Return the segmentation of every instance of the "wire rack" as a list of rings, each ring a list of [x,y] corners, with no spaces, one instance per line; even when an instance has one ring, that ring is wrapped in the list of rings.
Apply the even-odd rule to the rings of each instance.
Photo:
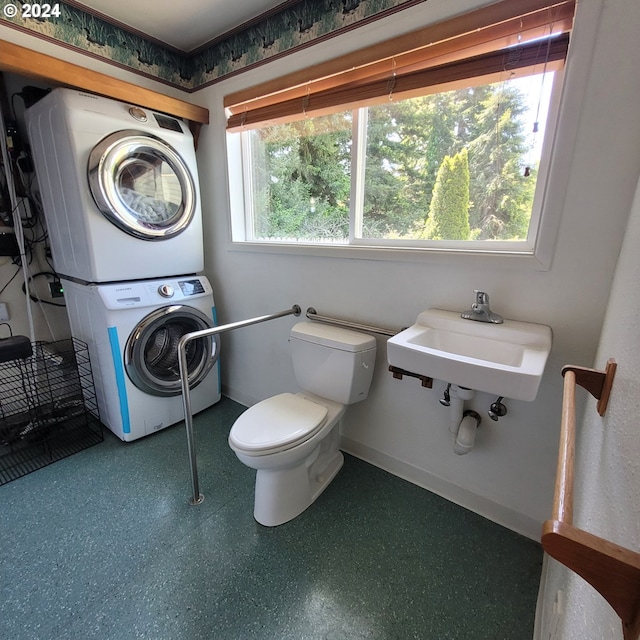
[[[0,363],[0,486],[100,442],[103,438],[87,344],[73,338],[54,342],[36,342],[31,345],[31,354]]]

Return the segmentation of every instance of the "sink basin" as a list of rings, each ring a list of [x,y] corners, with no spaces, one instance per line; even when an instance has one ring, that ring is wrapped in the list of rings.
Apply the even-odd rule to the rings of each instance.
[[[538,324],[507,320],[502,324],[493,324],[461,319],[460,313],[435,309],[430,309],[419,314],[416,323],[387,340],[387,354],[389,364],[404,370],[472,389],[510,398],[531,401],[535,399],[552,343],[552,333],[550,327]]]

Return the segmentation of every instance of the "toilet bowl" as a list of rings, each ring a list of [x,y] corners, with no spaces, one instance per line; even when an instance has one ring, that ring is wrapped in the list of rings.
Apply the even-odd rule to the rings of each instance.
[[[310,394],[296,394],[284,393],[268,399],[248,409],[236,422],[229,437],[229,443],[240,461],[250,468],[256,469],[254,516],[257,522],[266,526],[275,526],[293,519],[313,503],[339,471],[343,464],[343,455],[338,448],[338,423],[345,410],[345,406],[315,397]],[[283,424],[292,427],[287,434]],[[262,442],[263,449],[256,446],[256,441]],[[271,422],[276,415],[281,419]]]
[[[240,461],[256,471],[254,514],[256,521],[266,526],[275,526],[290,521],[309,507],[333,479],[343,465],[344,458],[338,447],[340,420],[348,405],[367,398],[375,362],[376,342],[371,336],[341,329],[308,323],[298,323],[291,331],[291,345],[296,377],[305,390],[296,394],[283,393],[262,401],[247,410],[236,420],[229,434],[229,444]]]

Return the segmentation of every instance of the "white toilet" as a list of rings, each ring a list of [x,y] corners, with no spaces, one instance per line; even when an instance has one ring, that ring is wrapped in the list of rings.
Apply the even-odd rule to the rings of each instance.
[[[292,328],[290,340],[294,370],[298,384],[304,391],[296,394],[284,393],[269,398],[251,407],[236,420],[230,431],[229,444],[241,462],[256,470],[254,518],[264,526],[275,526],[293,519],[311,505],[336,475],[345,460],[338,448],[339,421],[348,405],[362,401],[367,397],[375,365],[376,341],[372,336],[336,327],[316,323],[300,322]]]

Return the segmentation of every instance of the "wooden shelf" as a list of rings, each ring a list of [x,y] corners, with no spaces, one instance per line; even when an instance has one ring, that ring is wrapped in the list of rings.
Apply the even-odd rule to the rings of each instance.
[[[132,104],[152,109],[187,120],[196,140],[201,124],[209,124],[209,112],[206,108],[141,87],[109,76],[6,41],[0,39],[0,71],[6,71],[41,80],[53,85],[77,88]]]
[[[640,554],[573,526],[573,495],[575,448],[575,394],[576,384],[583,387],[598,400],[597,408],[600,415],[605,414],[616,371],[616,361],[609,358],[605,371],[569,366],[563,367],[564,385],[560,443],[552,519],[545,522],[542,530],[541,543],[547,553],[585,579],[604,597],[621,619],[624,640],[638,640],[640,636]]]

